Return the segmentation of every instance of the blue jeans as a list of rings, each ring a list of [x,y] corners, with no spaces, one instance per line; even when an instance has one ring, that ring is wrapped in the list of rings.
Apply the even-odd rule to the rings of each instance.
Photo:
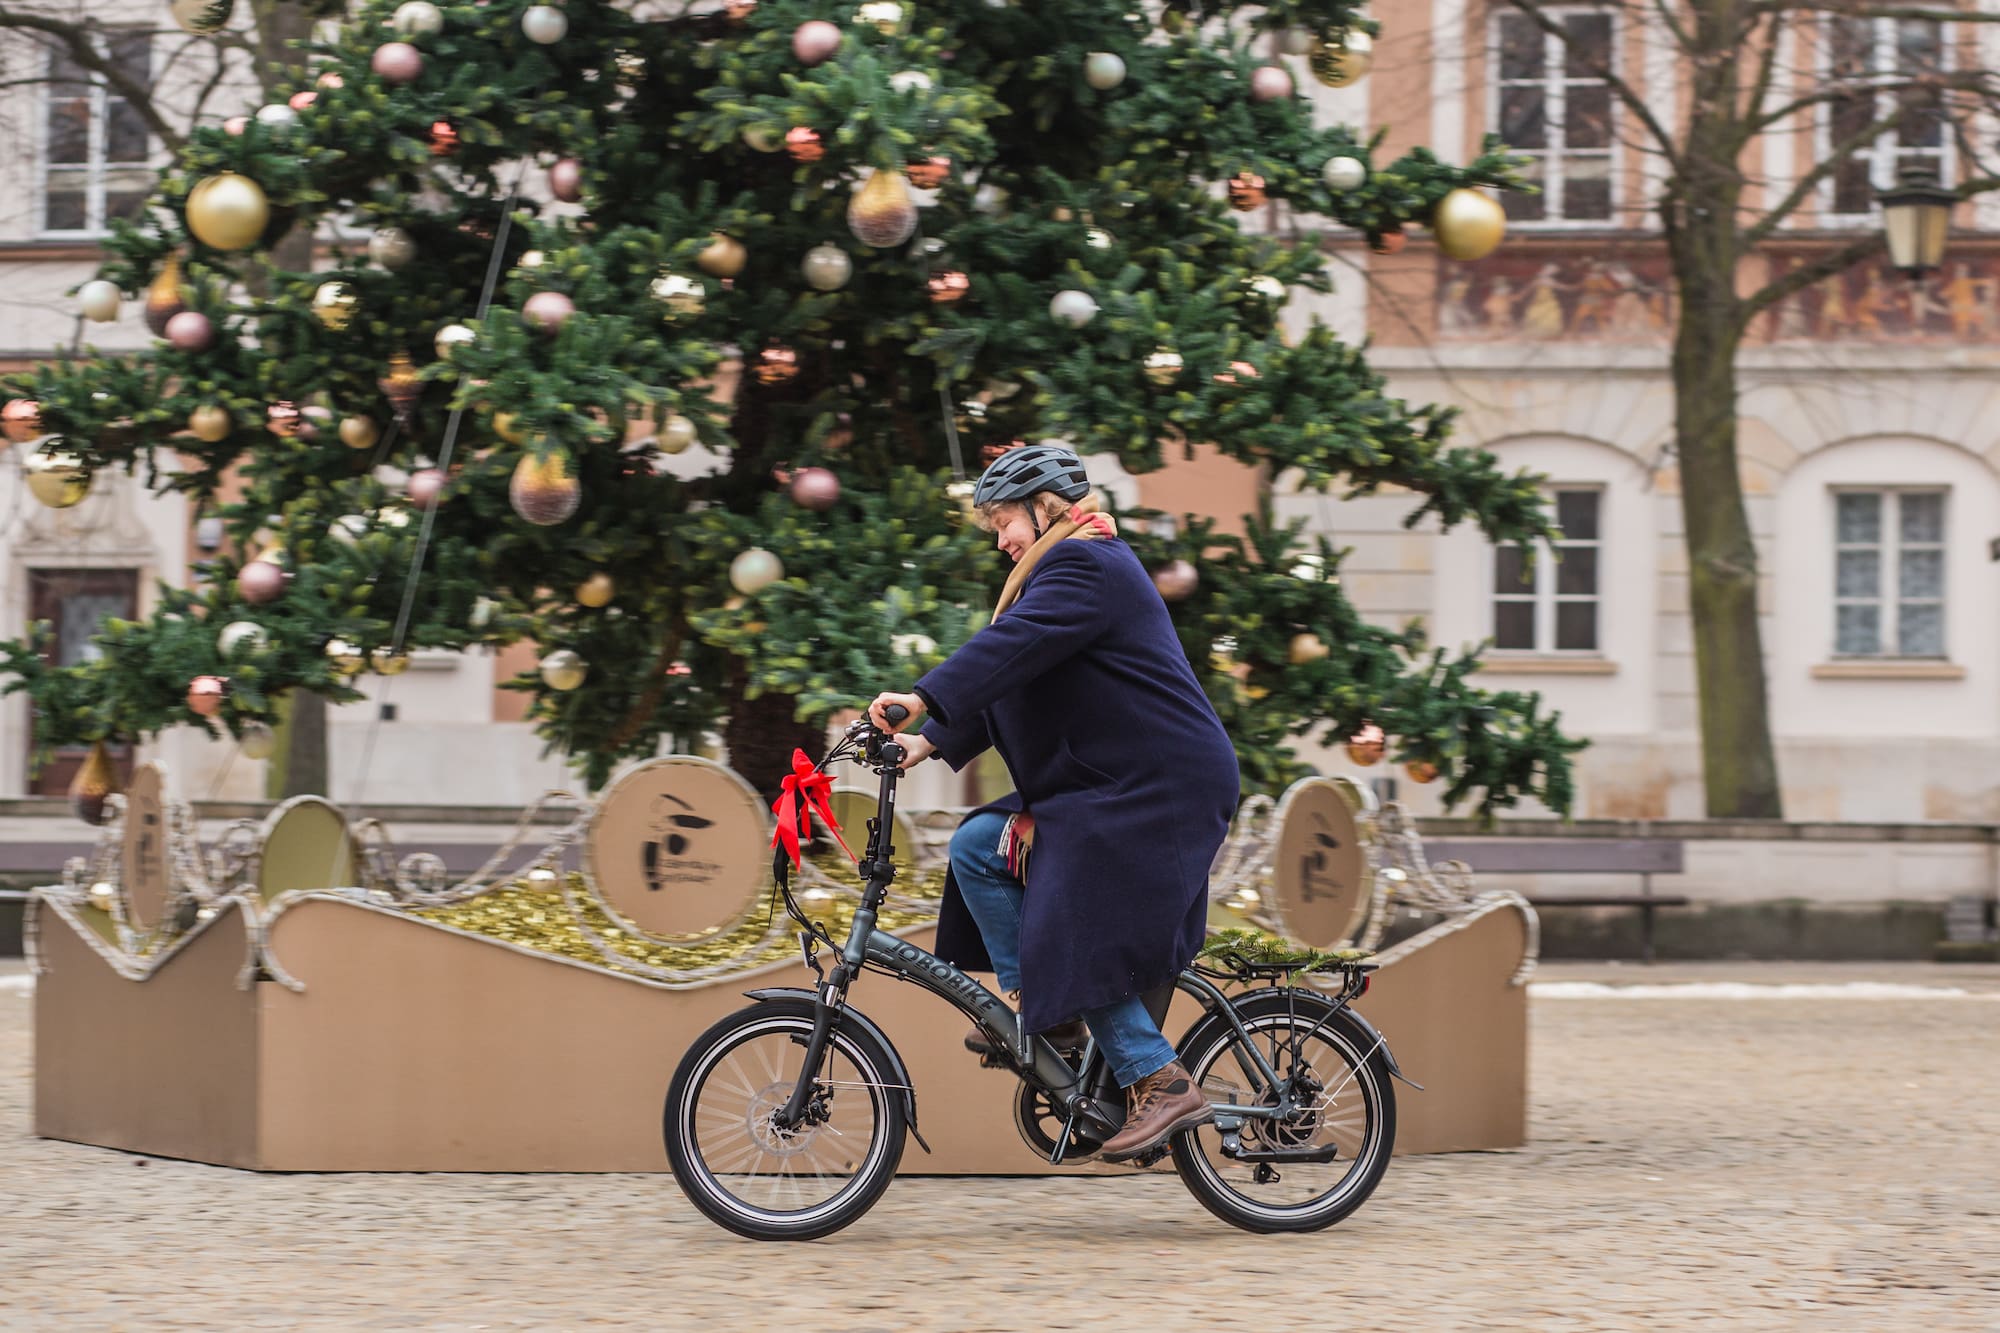
[[[999,844],[1008,816],[998,812],[984,812],[968,818],[955,833],[950,844],[950,859],[957,886],[978,927],[1003,992],[1021,990],[1020,942],[1024,885],[1009,872]],[[1082,1017],[1104,1052],[1120,1087],[1129,1087],[1172,1062],[1177,1056],[1137,995],[1083,1011]]]

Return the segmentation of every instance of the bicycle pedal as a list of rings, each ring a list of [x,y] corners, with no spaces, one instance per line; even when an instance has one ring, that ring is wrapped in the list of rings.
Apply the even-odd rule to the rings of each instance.
[[[1163,1145],[1128,1159],[1125,1164],[1140,1168],[1149,1168],[1165,1159],[1170,1154],[1170,1145]]]
[[[1011,1061],[1004,1056],[996,1053],[988,1052],[979,1057],[980,1068],[999,1070],[1011,1070],[1013,1066]]]

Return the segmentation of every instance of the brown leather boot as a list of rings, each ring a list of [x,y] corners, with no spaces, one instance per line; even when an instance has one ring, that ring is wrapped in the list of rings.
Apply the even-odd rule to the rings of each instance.
[[[1099,1154],[1104,1161],[1124,1161],[1165,1145],[1174,1134],[1211,1121],[1213,1108],[1178,1059],[1128,1088],[1128,1114],[1122,1129],[1103,1144]]]
[[[1076,1020],[1039,1034],[1062,1051],[1081,1049],[1086,1044],[1089,1035],[1087,1027],[1081,1020]],[[970,1051],[983,1056],[1000,1055],[1001,1051],[995,1047],[984,1029],[976,1026],[964,1037],[964,1045]]]

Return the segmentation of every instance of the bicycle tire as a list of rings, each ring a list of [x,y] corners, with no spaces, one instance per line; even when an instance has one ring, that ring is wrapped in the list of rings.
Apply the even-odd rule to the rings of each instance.
[[[790,1212],[760,1207],[732,1193],[703,1155],[695,1125],[707,1083],[725,1056],[761,1035],[783,1035],[802,1046],[813,1025],[814,1005],[808,1000],[774,999],[759,1002],[720,1019],[695,1040],[677,1066],[663,1108],[663,1138],[674,1176],[688,1202],[712,1221],[737,1234],[760,1241],[811,1240],[840,1230],[861,1217],[877,1202],[895,1176],[907,1137],[906,1094],[898,1087],[897,1062],[879,1041],[858,1027],[837,1022],[828,1039],[828,1061],[837,1055],[852,1066],[858,1078],[844,1081],[863,1087],[875,1120],[859,1169],[831,1198],[811,1207]],[[746,1139],[754,1141],[755,1119],[745,1118]]]
[[[1203,1135],[1219,1136],[1212,1125],[1185,1131],[1174,1138],[1171,1151],[1177,1172],[1191,1193],[1214,1215],[1244,1230],[1261,1233],[1318,1231],[1339,1222],[1367,1201],[1387,1170],[1395,1139],[1396,1105],[1391,1075],[1374,1036],[1352,1015],[1316,993],[1299,991],[1289,998],[1280,990],[1268,989],[1235,998],[1231,1003],[1254,1035],[1266,1035],[1275,1027],[1295,1027],[1302,1033],[1323,1022],[1314,1038],[1334,1050],[1351,1073],[1356,1100],[1364,1112],[1366,1129],[1352,1165],[1335,1187],[1300,1205],[1277,1207],[1257,1202],[1230,1185],[1201,1139]],[[1213,1013],[1197,1023],[1182,1040],[1181,1061],[1200,1085],[1240,1038],[1225,1017]],[[1252,1139],[1251,1122],[1246,1122],[1244,1139]]]

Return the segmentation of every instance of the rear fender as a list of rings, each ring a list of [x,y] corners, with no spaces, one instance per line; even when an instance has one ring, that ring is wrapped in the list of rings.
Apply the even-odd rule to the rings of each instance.
[[[1392,1077],[1420,1091],[1425,1089],[1402,1071],[1385,1038],[1366,1018],[1350,1007],[1342,1007],[1333,1021],[1350,1023],[1357,1031],[1355,1035],[1360,1046],[1382,1060],[1383,1066]],[[1252,992],[1237,999],[1236,1006],[1247,1017],[1269,1009],[1284,1011],[1288,1004],[1282,991],[1276,988]],[[1204,1014],[1183,1036],[1179,1044],[1180,1051],[1185,1052],[1197,1048],[1197,1036],[1206,1041],[1210,1028],[1229,1028],[1229,1020],[1219,1012],[1210,1011]],[[1333,1003],[1321,995],[1302,991],[1300,996],[1323,1006]]]
[[[835,1017],[837,1025],[853,1028],[873,1039],[889,1057],[896,1082],[900,1085],[906,1108],[906,1117],[912,1136],[928,1155],[932,1152],[918,1130],[914,1085],[907,1068],[899,1052],[880,1027],[865,1015],[852,1007],[842,1006]],[[817,992],[801,988],[767,988],[744,992],[747,997],[756,1000],[797,1000],[812,1004],[818,1004]]]

